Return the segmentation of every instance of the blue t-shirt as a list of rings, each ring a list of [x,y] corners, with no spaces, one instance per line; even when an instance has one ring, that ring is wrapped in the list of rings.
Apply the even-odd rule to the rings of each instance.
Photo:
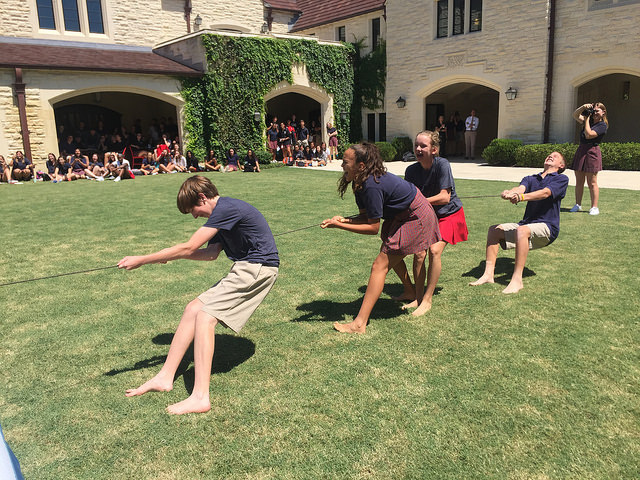
[[[45,164],[46,164],[47,170],[49,174],[54,174],[55,172],[56,164],[57,162],[55,161],[47,160]]]
[[[24,156],[20,162],[17,158],[13,159],[13,168],[16,169],[20,170],[24,170],[28,167],[27,166],[31,164],[31,161],[25,157]]]
[[[414,199],[418,189],[412,184],[397,176],[387,172],[376,180],[372,175],[368,177],[361,188],[355,192],[355,197],[356,203],[359,209],[365,209],[368,219],[392,219],[395,215],[408,209]]]
[[[59,164],[57,165],[58,171],[59,174],[66,175],[69,171],[71,168],[71,167],[70,163],[66,162],[65,163]]]
[[[278,133],[279,133],[277,129],[272,129],[270,128],[267,132],[269,136],[269,141],[271,141],[273,142],[278,140]]]
[[[279,256],[273,235],[264,216],[254,207],[248,203],[241,200],[227,197],[219,197],[217,204],[204,226],[219,229],[218,233],[209,241],[209,245],[221,243],[224,251],[228,258],[234,261],[245,261],[275,267],[279,267]]]
[[[227,152],[226,156],[227,164],[229,165],[233,165],[238,166],[238,156],[235,152],[231,157]]]
[[[607,124],[603,121],[599,121],[590,128],[597,133],[597,137],[590,139],[586,139],[584,129],[581,131],[580,138],[580,144],[599,145],[601,142],[607,130]]]
[[[450,202],[443,205],[432,205],[438,218],[446,217],[458,211],[462,208],[462,203],[456,193],[454,180],[451,169],[450,163],[445,159],[441,157],[434,157],[432,167],[426,171],[419,162],[408,166],[405,172],[405,180],[415,185],[427,199],[438,194],[444,189],[451,189]]]
[[[552,195],[545,199],[534,201],[528,201],[523,220],[518,223],[521,225],[532,223],[546,223],[551,232],[550,244],[556,239],[559,233],[560,211],[561,200],[565,195],[569,179],[566,175],[555,172],[547,174],[544,178],[539,174],[532,175],[523,178],[520,184],[526,187],[525,194],[546,188],[550,189]]]
[[[298,132],[298,139],[302,141],[307,140],[309,133],[308,129],[305,127],[301,128],[300,128]]]

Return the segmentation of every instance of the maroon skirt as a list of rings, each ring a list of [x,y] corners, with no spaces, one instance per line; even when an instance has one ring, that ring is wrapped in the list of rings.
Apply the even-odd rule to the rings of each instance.
[[[599,146],[591,146],[588,144],[580,144],[574,157],[572,166],[570,168],[575,171],[579,171],[589,173],[596,173],[602,170],[602,165],[601,150]]]
[[[432,206],[424,197],[418,189],[416,195],[408,209],[398,214],[394,218],[383,221],[381,232],[381,237],[383,244],[380,251],[387,254],[405,256],[427,250],[433,244],[442,240],[440,233],[438,219]]]

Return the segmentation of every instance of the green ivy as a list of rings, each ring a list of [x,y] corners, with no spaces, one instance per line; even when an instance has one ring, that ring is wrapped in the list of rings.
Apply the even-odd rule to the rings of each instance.
[[[292,68],[295,63],[305,63],[310,80],[334,96],[334,123],[339,132],[349,132],[354,77],[352,63],[353,47],[346,45],[341,46],[323,45],[311,40],[246,37],[236,37],[208,34],[201,36],[207,57],[208,71],[202,77],[182,79],[182,95],[185,101],[185,128],[188,134],[187,147],[202,158],[210,148],[220,155],[230,147],[241,152],[249,148],[259,151],[263,149],[266,142],[264,117],[266,105],[263,97],[281,81],[292,83]],[[253,118],[256,111],[261,113],[263,119],[257,123]],[[347,135],[340,135],[340,142],[347,142]],[[341,117],[342,112],[348,113],[344,121]]]
[[[354,87],[353,104],[351,110],[351,117],[352,127],[349,138],[354,142],[359,141],[363,138],[362,125],[362,108],[373,110],[381,108],[384,104],[384,99],[386,84],[386,43],[382,41],[368,54],[361,57],[360,52],[365,46],[364,38],[353,42],[354,54],[353,58],[354,72]]]

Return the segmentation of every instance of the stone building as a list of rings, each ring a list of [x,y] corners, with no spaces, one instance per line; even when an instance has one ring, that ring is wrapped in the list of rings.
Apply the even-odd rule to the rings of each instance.
[[[634,113],[640,109],[640,58],[636,47],[640,32],[640,0],[412,0],[242,0],[232,3],[215,0],[141,0],[135,3],[118,0],[0,0],[0,153],[30,148],[33,159],[40,162],[49,151],[58,152],[58,126],[68,123],[73,129],[102,120],[110,125],[140,125],[145,131],[156,117],[174,123],[182,138],[184,134],[179,78],[201,74],[205,66],[197,35],[206,31],[235,35],[301,35],[325,41],[363,41],[365,54],[381,40],[385,40],[387,59],[386,92],[383,107],[362,113],[363,137],[374,140],[413,135],[422,129],[432,127],[438,115],[459,111],[463,119],[473,107],[480,117],[477,154],[494,138],[518,138],[528,143],[575,141],[579,130],[570,115],[576,106],[586,101],[601,101],[606,105],[611,123],[607,141],[640,141]],[[283,83],[265,97],[266,113],[286,114],[295,108],[305,116],[316,116],[326,122],[333,115],[331,95],[309,82],[303,68],[294,72],[294,84]]]

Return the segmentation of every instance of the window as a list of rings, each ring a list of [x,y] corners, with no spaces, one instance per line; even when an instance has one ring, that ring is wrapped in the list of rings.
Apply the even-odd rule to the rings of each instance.
[[[62,34],[66,32],[77,32],[87,35],[91,33],[98,34],[105,34],[103,0],[35,0],[39,26],[40,29],[47,30],[55,30]]]
[[[386,113],[380,113],[379,116],[379,141],[386,141]]]
[[[336,40],[338,41],[345,42],[346,40],[346,30],[345,26],[341,26],[336,28]]]
[[[371,24],[371,50],[375,49],[378,45],[380,41],[380,17],[372,19]]]
[[[472,32],[477,32],[482,30],[482,0],[437,0],[436,5],[436,38],[446,38],[450,36],[461,35]]]
[[[37,0],[37,10],[40,27],[41,29],[45,29],[56,30],[55,21],[52,0]]]
[[[371,113],[367,114],[367,137],[368,141],[373,142],[375,142],[375,115],[374,113]]]
[[[588,5],[588,10],[590,11],[602,9],[640,3],[640,0],[589,0]]]

